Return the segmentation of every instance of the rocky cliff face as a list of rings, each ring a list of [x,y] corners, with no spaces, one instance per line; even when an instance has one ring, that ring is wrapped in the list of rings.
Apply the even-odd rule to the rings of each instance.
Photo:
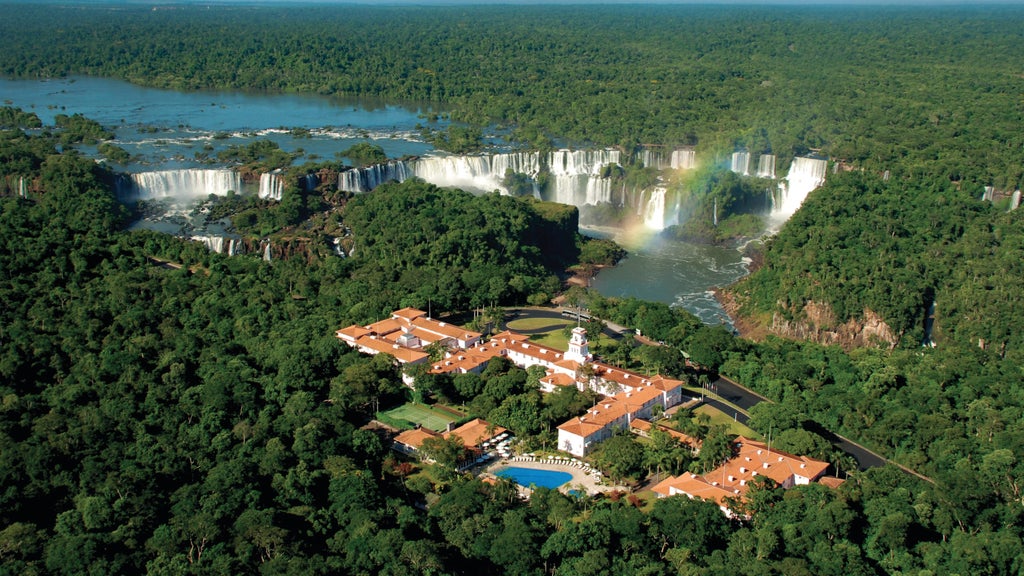
[[[733,319],[735,325],[744,337],[758,340],[770,334],[786,338],[807,340],[827,345],[837,345],[845,349],[869,346],[881,346],[894,347],[900,338],[878,314],[866,308],[860,317],[839,324],[829,304],[809,301],[799,310],[790,310],[787,315],[778,310],[772,314],[754,318],[744,314],[741,304],[733,293],[721,290],[717,295],[723,306]]]
[[[852,318],[841,324],[837,323],[834,313],[828,304],[809,301],[804,305],[803,309],[794,315],[796,319],[788,320],[779,311],[773,314],[769,332],[783,337],[809,340],[828,345],[837,345],[847,349],[866,346],[894,346],[898,341],[898,337],[880,316],[870,309],[865,309],[860,318]]]

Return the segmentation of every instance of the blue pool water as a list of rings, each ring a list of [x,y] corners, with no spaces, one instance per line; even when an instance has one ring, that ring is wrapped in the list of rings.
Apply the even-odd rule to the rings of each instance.
[[[566,483],[572,479],[571,473],[556,471],[531,469],[518,467],[507,467],[496,473],[497,476],[510,479],[522,486],[527,487],[533,486],[554,489]]]

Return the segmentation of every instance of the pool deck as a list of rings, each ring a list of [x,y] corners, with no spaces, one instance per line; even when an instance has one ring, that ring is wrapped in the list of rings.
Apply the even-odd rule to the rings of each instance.
[[[558,462],[550,461],[539,457],[534,460],[528,460],[501,459],[491,464],[485,468],[481,476],[493,476],[502,469],[509,467],[515,467],[539,470],[545,470],[565,472],[571,475],[572,479],[558,488],[560,492],[566,493],[570,490],[584,489],[589,496],[602,492],[629,490],[625,487],[602,484],[602,477],[591,474],[576,466]],[[528,497],[531,492],[528,488],[520,487],[520,493]]]

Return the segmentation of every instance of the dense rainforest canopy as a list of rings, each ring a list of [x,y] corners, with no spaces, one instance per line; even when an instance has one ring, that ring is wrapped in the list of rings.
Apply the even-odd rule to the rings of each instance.
[[[685,342],[695,358],[735,375],[781,401],[752,413],[758,429],[775,429],[777,446],[817,453],[824,448],[812,425],[815,419],[861,437],[935,476],[933,485],[891,467],[859,473],[835,491],[816,484],[784,491],[767,485],[753,492],[751,522],[728,520],[714,504],[677,497],[646,504],[635,498],[578,499],[543,489],[521,502],[507,481],[492,485],[442,471],[412,474],[375,432],[363,428],[375,406],[401,401],[408,393],[387,356],[362,357],[332,336],[339,325],[369,320],[410,292],[405,276],[421,265],[451,274],[415,235],[431,221],[433,234],[454,236],[450,257],[500,273],[525,273],[512,255],[530,256],[530,243],[510,244],[487,235],[541,218],[522,200],[441,191],[415,180],[377,191],[347,205],[345,213],[369,257],[273,260],[213,254],[200,245],[150,232],[122,232],[125,212],[112,196],[106,172],[72,150],[58,153],[59,134],[32,136],[15,129],[3,133],[3,154],[33,168],[41,193],[3,198],[0,210],[1,255],[0,459],[0,572],[14,574],[211,574],[472,574],[481,571],[512,574],[872,574],[901,572],[1014,574],[1021,568],[1020,393],[1010,364],[943,350],[924,356],[868,351],[858,354],[776,341],[751,346],[669,307],[631,300],[617,303],[587,295],[591,309],[674,345],[632,349],[628,342],[601,351],[627,365],[641,364],[683,375],[675,346]],[[593,401],[575,393],[539,398],[532,375],[498,362],[481,374],[431,381],[420,392],[468,402],[468,409],[544,442],[544,429]],[[643,445],[623,435],[595,455],[595,461],[617,476],[684,467],[692,458],[664,439]],[[417,225],[392,238],[377,236],[371,210],[386,218],[401,210]],[[693,432],[719,443],[723,433],[716,427]],[[388,260],[398,275],[384,274],[376,259]]]
[[[154,10],[147,6],[28,6],[6,6],[0,28],[0,74],[28,78],[82,74],[119,77],[142,84],[181,89],[223,88],[373,96],[441,102],[451,106],[453,118],[477,125],[501,124],[514,129],[513,135],[528,144],[546,143],[552,138],[603,145],[698,144],[709,157],[741,147],[787,158],[813,150],[875,170],[910,176],[924,173],[1009,188],[1020,185],[1024,155],[1020,133],[1024,11],[1013,6],[894,8],[879,7],[631,6],[517,6],[513,14],[504,6],[417,7],[315,6],[181,6]]]
[[[591,249],[577,245],[574,210],[490,195],[475,197],[412,181],[349,201],[338,216],[352,232],[352,258],[262,260],[209,254],[202,246],[154,233],[122,231],[126,211],[114,201],[109,173],[74,151],[76,144],[105,138],[103,128],[74,115],[42,130],[31,113],[0,110],[0,171],[11,194],[0,203],[0,574],[330,574],[1019,574],[1024,568],[1024,396],[1020,385],[1021,215],[979,200],[982,184],[1010,191],[1021,183],[1022,14],[1016,7],[917,9],[638,7],[525,7],[515,13],[488,7],[386,8],[14,7],[0,21],[0,73],[25,77],[86,73],[175,88],[230,88],[376,95],[446,102],[455,118],[481,127],[497,121],[529,145],[547,145],[552,137],[599,144],[695,144],[714,153],[742,147],[781,155],[814,150],[847,160],[853,173],[833,175],[766,247],[763,267],[734,291],[747,313],[798,322],[808,301],[827,301],[837,323],[873,309],[899,334],[895,347],[854,349],[777,339],[747,342],[660,305],[573,294],[604,318],[637,326],[670,346],[634,348],[629,341],[600,351],[625,365],[661,368],[684,378],[677,349],[774,399],[753,411],[751,425],[794,451],[824,451],[821,427],[853,437],[928,478],[889,467],[858,473],[836,491],[816,486],[755,490],[752,521],[728,521],[713,504],[673,497],[649,505],[632,498],[578,499],[543,490],[521,503],[506,482],[492,485],[455,475],[413,475],[365,425],[376,406],[408,396],[387,357],[362,358],[332,337],[342,324],[371,321],[399,306],[439,302],[454,308],[545,298],[557,273]],[[496,364],[479,377],[433,382],[434,390],[543,441],[545,423],[586,406],[587,397],[540,399],[527,376]],[[617,439],[613,449],[639,469],[679,465],[679,456]],[[708,185],[726,196],[738,185],[726,178]],[[33,183],[27,197],[16,196],[19,176]]]

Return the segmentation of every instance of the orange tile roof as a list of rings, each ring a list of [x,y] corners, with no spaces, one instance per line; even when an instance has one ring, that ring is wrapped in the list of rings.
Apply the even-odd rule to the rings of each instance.
[[[507,431],[506,429],[500,426],[493,426],[492,430],[489,434],[487,429],[493,425],[479,418],[476,418],[451,431],[444,434],[445,439],[454,436],[460,438],[465,446],[470,447],[475,447],[490,439]]]
[[[426,312],[415,308],[408,307],[393,312],[391,316],[402,318],[409,321],[426,316]]]
[[[406,363],[414,363],[421,362],[429,358],[428,354],[422,351],[403,347],[391,341],[381,338],[375,338],[371,336],[363,336],[356,341],[358,345],[374,351],[378,353],[386,353],[391,355],[401,362]]]
[[[393,318],[389,318],[367,326],[367,328],[377,335],[382,336],[388,335],[401,330],[407,325],[400,320]]]
[[[767,444],[739,436],[736,441],[739,446],[738,454],[718,468],[702,476],[697,476],[687,473],[681,476],[667,479],[651,489],[662,495],[685,493],[690,496],[711,500],[725,507],[725,498],[736,496],[744,497],[749,488],[749,482],[757,476],[766,476],[781,485],[792,479],[797,475],[812,481],[820,477],[828,467],[828,463],[803,456],[796,456],[776,450],[769,450]]]
[[[678,478],[674,476],[668,476],[650,488],[654,492],[664,497],[667,497],[673,495],[671,488],[672,484],[676,482]]]
[[[531,342],[527,336],[507,330],[491,337],[490,342],[496,341],[510,351],[537,359],[543,362],[557,363],[563,360],[564,352],[544,345]]]
[[[540,379],[541,382],[557,387],[571,386],[575,387],[577,385],[577,381],[573,377],[563,373],[550,373]]]
[[[648,403],[661,396],[664,391],[656,387],[648,385],[634,390],[621,392],[613,396],[606,397],[589,409],[585,415],[573,419],[558,427],[560,430],[579,435],[585,438],[608,426],[616,424],[628,415],[632,415],[638,412]],[[575,426],[579,421],[598,426],[596,428]],[[590,431],[584,435],[579,432]]]
[[[684,494],[692,498],[698,498],[712,501],[724,508],[728,507],[727,499],[741,497],[745,490],[740,490],[719,485],[717,482],[712,482],[686,471],[683,475],[676,477],[670,477],[655,485],[652,490],[664,496],[670,496],[678,494]]]
[[[828,467],[828,463],[804,456],[798,456],[768,448],[767,444],[740,436],[734,442],[739,445],[738,455],[719,468],[708,475],[723,476],[728,484],[738,484],[742,481],[750,481],[755,474],[766,476],[780,484],[785,482],[794,476],[801,476],[812,481],[822,475]]]
[[[818,483],[819,483],[833,489],[838,487],[845,482],[845,480],[834,476],[823,476],[818,479]]]
[[[443,435],[424,428],[418,428],[404,431],[395,437],[394,441],[416,449],[420,448],[425,440],[429,438],[441,438]]]
[[[682,386],[682,381],[663,377],[663,376],[659,374],[651,377],[651,384],[656,387],[663,390],[671,390]]]
[[[430,369],[430,373],[451,373],[470,372],[489,362],[491,358],[498,355],[493,349],[479,348],[476,347],[467,349],[456,351],[447,355],[445,359],[433,363]]]
[[[525,335],[509,331],[507,330],[502,332],[491,337],[492,342],[495,340],[502,341],[521,342],[529,339],[529,337]]]
[[[423,317],[412,320],[412,325],[435,334],[442,337],[446,337],[464,341],[468,341],[481,338],[482,334],[453,325]],[[435,340],[440,338],[434,338]]]
[[[588,420],[586,415],[579,417],[573,418],[557,427],[559,429],[583,438],[589,437],[599,432],[605,428],[605,424],[599,423],[592,420]]]
[[[370,330],[357,325],[352,325],[335,332],[337,337],[354,343],[360,337],[370,334]]]

